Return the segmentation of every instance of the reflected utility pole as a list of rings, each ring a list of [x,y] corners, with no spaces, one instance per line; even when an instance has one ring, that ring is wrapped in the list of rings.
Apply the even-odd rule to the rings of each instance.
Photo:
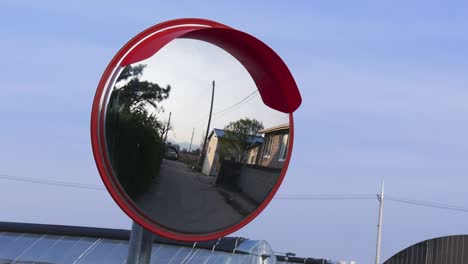
[[[170,112],[168,121],[165,131],[164,139],[164,143],[166,143],[168,131],[170,127],[171,116],[171,112]]]
[[[215,81],[213,79],[212,86],[212,94],[210,110],[208,122],[205,137],[204,139],[202,151],[199,163],[199,167],[202,168],[205,155],[206,148],[208,137],[210,126],[211,121],[212,113],[214,98],[215,85]]]
[[[191,151],[193,139],[194,133],[194,129],[196,128],[193,128],[192,134],[191,138],[190,145],[188,152],[190,153]]]
[[[377,238],[376,255],[375,264],[380,264],[380,255],[381,243],[382,223],[383,217],[382,219],[383,214],[384,198],[384,181],[382,181],[381,191],[380,195],[377,195],[378,200],[380,205],[379,208],[378,230]]]

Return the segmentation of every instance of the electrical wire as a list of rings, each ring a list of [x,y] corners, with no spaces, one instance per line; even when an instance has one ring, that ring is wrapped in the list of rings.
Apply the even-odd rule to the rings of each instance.
[[[375,195],[369,194],[279,194],[274,197],[275,199],[294,200],[354,200],[371,199],[375,199]]]
[[[386,195],[388,196],[384,196],[384,200],[388,200],[396,202],[409,204],[423,206],[441,209],[457,211],[462,212],[467,212],[468,214],[468,208],[451,205],[446,204],[436,203],[424,201],[407,199],[399,197],[391,196]]]
[[[48,180],[30,178],[13,176],[4,174],[0,174],[0,179],[25,182],[41,184],[57,186],[63,187],[67,187],[83,189],[96,190],[105,190],[105,188],[101,186],[96,185],[86,184],[67,182]]]
[[[307,200],[358,200],[375,199],[377,195],[363,194],[348,195],[336,194],[323,194],[313,195],[309,194],[295,195],[282,195],[280,194],[274,197],[276,199]],[[400,197],[387,195],[383,199],[403,203],[428,207],[457,211],[462,212],[468,212],[468,208],[446,204],[417,200],[408,199]]]
[[[286,200],[364,200],[375,199],[379,195],[371,194],[277,194],[273,199]],[[71,188],[94,190],[105,190],[105,187],[95,185],[78,183],[59,181],[13,176],[5,174],[0,174],[0,179],[7,180],[24,182]],[[396,196],[386,195],[383,200],[389,200],[395,202],[409,204],[434,208],[468,213],[468,208],[454,205],[417,200],[410,199]]]

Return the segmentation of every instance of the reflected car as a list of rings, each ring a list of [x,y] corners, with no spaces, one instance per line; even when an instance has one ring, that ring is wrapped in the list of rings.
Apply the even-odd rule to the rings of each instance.
[[[166,158],[172,160],[176,160],[178,159],[178,155],[177,152],[171,149],[170,149],[167,151]]]

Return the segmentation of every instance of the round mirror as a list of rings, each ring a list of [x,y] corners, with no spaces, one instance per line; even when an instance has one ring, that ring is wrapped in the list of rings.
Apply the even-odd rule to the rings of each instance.
[[[291,107],[291,100],[270,98],[276,96],[273,88],[262,89],[270,82],[258,78],[258,74],[246,65],[245,59],[227,52],[220,43],[194,37],[184,38],[178,37],[159,45],[153,42],[145,46],[141,42],[126,44],[134,47],[119,57],[118,65],[107,69],[96,95],[92,121],[93,149],[104,183],[123,210],[137,222],[153,232],[174,239],[196,241],[219,237],[236,230],[254,218],[269,202],[278,188],[286,171],[291,153],[293,134]],[[271,78],[281,83],[281,78],[265,75],[269,71],[261,70],[262,78]]]

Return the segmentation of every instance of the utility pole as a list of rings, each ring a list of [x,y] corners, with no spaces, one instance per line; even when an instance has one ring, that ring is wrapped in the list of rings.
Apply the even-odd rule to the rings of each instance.
[[[171,113],[170,111],[168,122],[165,130],[164,143],[166,143],[168,131],[170,127]]]
[[[380,195],[377,195],[377,198],[379,202],[379,211],[378,226],[377,242],[376,251],[376,255],[375,264],[380,264],[380,259],[381,239],[383,214],[384,198],[384,181],[382,181],[381,191]]]
[[[192,145],[194,133],[194,127],[193,129],[191,139],[189,150],[188,152],[189,152],[190,154]]]
[[[199,163],[199,167],[202,168],[203,162],[205,155],[206,148],[208,137],[210,126],[211,121],[212,113],[214,98],[215,85],[215,81],[213,79],[212,86],[212,94],[210,110],[208,122],[205,137],[205,139],[204,139],[202,151]]]

